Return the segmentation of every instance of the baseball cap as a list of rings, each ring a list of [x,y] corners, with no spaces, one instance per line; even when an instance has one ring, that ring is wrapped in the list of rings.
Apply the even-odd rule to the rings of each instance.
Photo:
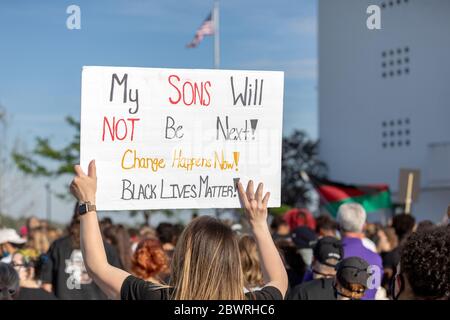
[[[368,271],[369,264],[363,259],[359,257],[350,257],[342,260],[336,266],[337,274],[336,272],[336,277],[341,284],[345,287],[349,284],[359,284],[367,288],[367,284],[368,280],[371,275]]]
[[[327,262],[328,259],[336,259],[338,262],[342,260],[343,256],[343,248],[342,244],[340,240],[336,238],[327,236],[320,239],[316,244],[313,249],[313,254],[315,259],[320,263],[332,267],[336,266]]]
[[[313,247],[317,239],[317,237],[314,231],[309,228],[305,226],[301,226],[294,229],[291,235],[293,241],[298,249],[314,248]]]
[[[25,243],[27,241],[26,240],[21,238],[14,229],[6,228],[2,229],[0,229],[0,244],[4,243],[21,244]]]

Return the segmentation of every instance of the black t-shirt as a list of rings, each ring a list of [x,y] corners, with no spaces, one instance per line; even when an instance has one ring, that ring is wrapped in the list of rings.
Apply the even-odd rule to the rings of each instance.
[[[288,300],[336,300],[335,290],[333,286],[334,278],[320,278],[303,283],[297,286],[291,291],[289,295]]]
[[[67,236],[59,239],[54,242],[48,251],[46,260],[42,266],[41,279],[43,283],[48,283],[52,284],[53,290],[57,298],[66,300],[92,300],[107,299],[107,297],[93,281],[89,276],[86,270],[80,249],[74,249],[71,238]],[[110,245],[104,242],[104,245],[108,261],[112,265],[120,268],[121,266],[119,257],[116,250]]]
[[[131,275],[124,280],[121,289],[121,300],[170,300],[170,288],[162,287],[160,286],[135,277]],[[282,300],[283,298],[281,293],[276,287],[269,286],[259,290],[244,294],[248,300]]]
[[[385,268],[389,268],[395,271],[398,264],[400,261],[400,247],[397,247],[391,251],[382,254],[383,266]]]
[[[22,287],[19,289],[19,293],[15,300],[57,300],[56,296],[53,294],[48,292],[41,288],[28,288]]]

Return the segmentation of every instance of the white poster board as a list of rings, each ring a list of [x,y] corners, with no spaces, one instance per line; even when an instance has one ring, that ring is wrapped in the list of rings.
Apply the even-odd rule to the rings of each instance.
[[[238,178],[244,185],[251,179],[257,182],[263,182],[266,190],[271,192],[269,207],[280,207],[281,157],[284,72],[259,71],[167,69],[92,66],[83,68],[82,77],[81,122],[81,165],[86,173],[89,160],[96,159],[98,183],[96,202],[98,210],[129,210],[195,208],[235,208],[240,206],[235,185]]]

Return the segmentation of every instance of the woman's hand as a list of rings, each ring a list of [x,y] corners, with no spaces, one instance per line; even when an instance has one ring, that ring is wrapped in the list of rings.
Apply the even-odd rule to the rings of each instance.
[[[253,182],[251,179],[248,183],[246,192],[244,188],[240,182],[238,182],[238,191],[241,205],[249,222],[252,227],[263,225],[267,225],[267,217],[268,215],[267,206],[270,195],[269,191],[263,196],[263,184],[259,182],[259,184],[255,194],[254,189]]]
[[[74,169],[76,174],[70,186],[71,193],[76,197],[79,202],[95,204],[97,185],[96,168],[94,159],[89,164],[88,171],[88,175],[85,174],[79,165],[75,165]]]
[[[266,193],[263,198],[263,183],[259,184],[255,194],[254,192],[253,181],[250,180],[245,192],[242,184],[238,181],[238,191],[241,205],[250,224],[256,241],[262,269],[265,285],[276,287],[284,299],[288,286],[288,277],[283,262],[277,249],[274,243],[267,224],[267,220],[268,212],[267,207],[270,193]]]
[[[120,292],[124,281],[130,274],[109,264],[107,258],[99,225],[96,212],[94,211],[80,217],[80,235],[81,249],[83,256],[86,269],[91,277],[100,288],[109,298],[120,299]],[[71,193],[81,202],[95,204],[97,186],[97,182],[95,161],[93,159],[89,164],[87,176],[83,171],[79,165],[75,165],[75,176],[70,186]]]

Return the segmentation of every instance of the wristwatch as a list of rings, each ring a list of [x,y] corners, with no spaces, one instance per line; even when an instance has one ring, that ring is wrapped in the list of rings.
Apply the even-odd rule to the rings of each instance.
[[[81,215],[83,215],[87,213],[92,211],[96,211],[96,206],[90,203],[90,202],[86,202],[84,203],[80,203],[78,207],[78,213]]]

